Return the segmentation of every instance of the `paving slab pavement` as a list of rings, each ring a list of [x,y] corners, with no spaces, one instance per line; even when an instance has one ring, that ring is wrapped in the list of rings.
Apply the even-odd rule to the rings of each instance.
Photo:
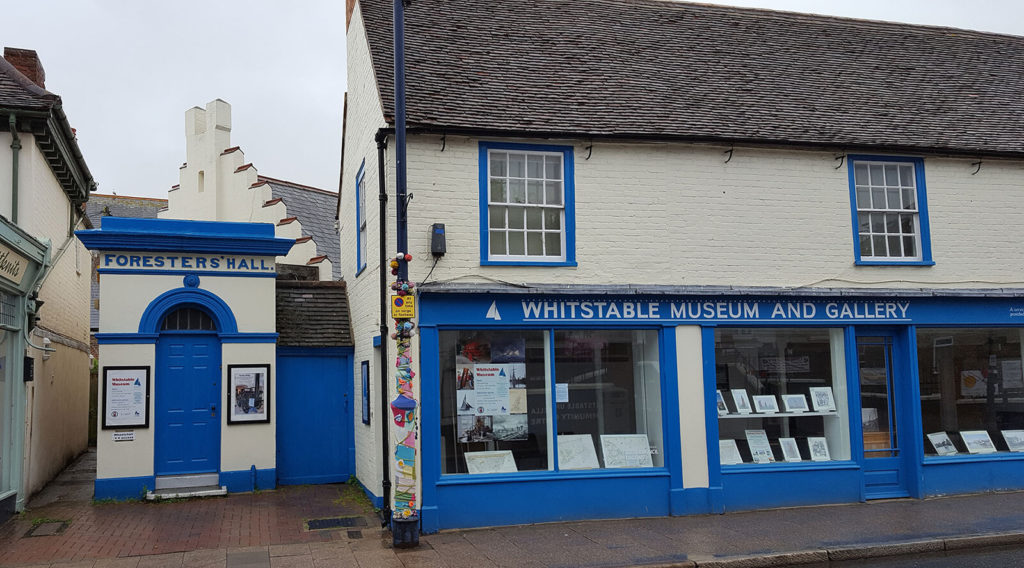
[[[120,568],[186,567],[191,568],[530,568],[709,567],[827,566],[845,560],[899,554],[943,553],[988,546],[1020,546],[1024,566],[1024,492],[993,493],[921,500],[901,500],[682,517],[570,522],[452,531],[422,536],[418,549],[392,550],[390,534],[379,527],[374,511],[358,486],[343,484],[283,487],[273,491],[161,503],[106,503],[91,501],[96,454],[87,452],[30,501],[27,511],[0,526],[0,567]],[[358,526],[307,530],[308,519],[351,517]],[[58,522],[68,522],[64,530],[56,530]],[[31,530],[47,536],[27,536]]]

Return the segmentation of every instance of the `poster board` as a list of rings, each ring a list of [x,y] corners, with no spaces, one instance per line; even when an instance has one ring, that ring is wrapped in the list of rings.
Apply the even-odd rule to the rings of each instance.
[[[518,471],[511,449],[501,451],[490,451],[468,452],[464,453],[468,474],[474,474],[503,473],[512,473]]]
[[[258,423],[266,423],[270,422],[269,403],[270,364],[250,364],[246,365],[228,365],[227,395],[227,424]]]
[[[575,434],[571,435],[557,435],[559,470],[565,470],[596,469],[600,468],[592,436],[588,434]]]
[[[102,429],[149,428],[150,377],[151,367],[110,366],[103,368],[103,414]]]
[[[604,458],[604,464],[606,468],[632,468],[653,467],[650,445],[646,434],[618,434],[614,435],[606,434],[601,436],[602,453]]]

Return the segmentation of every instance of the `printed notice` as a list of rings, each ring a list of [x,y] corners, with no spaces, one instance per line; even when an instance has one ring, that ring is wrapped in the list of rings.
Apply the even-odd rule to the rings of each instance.
[[[568,383],[556,383],[556,403],[569,403],[569,387]]]
[[[149,367],[127,368],[116,368],[106,367],[104,371],[104,417],[103,428],[148,427]]]
[[[510,415],[510,379],[516,373],[525,374],[525,364],[480,364],[475,366],[475,397],[476,415]]]

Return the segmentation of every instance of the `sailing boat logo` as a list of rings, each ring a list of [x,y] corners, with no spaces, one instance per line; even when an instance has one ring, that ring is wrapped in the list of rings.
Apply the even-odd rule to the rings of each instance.
[[[498,321],[502,320],[500,314],[496,305],[496,301],[492,301],[492,303],[489,308],[486,315],[486,319],[492,319]]]
[[[460,410],[464,411],[469,410],[473,408],[471,404],[468,401],[468,395],[464,395],[463,401],[460,406]]]

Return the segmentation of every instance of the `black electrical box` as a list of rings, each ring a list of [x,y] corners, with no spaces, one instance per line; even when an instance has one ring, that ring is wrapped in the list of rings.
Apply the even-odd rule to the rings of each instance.
[[[445,227],[444,223],[436,223],[432,225],[431,236],[431,252],[433,256],[438,257],[443,256],[446,252]]]
[[[34,380],[34,361],[35,361],[32,357],[24,356],[23,377],[23,382],[29,382]]]

